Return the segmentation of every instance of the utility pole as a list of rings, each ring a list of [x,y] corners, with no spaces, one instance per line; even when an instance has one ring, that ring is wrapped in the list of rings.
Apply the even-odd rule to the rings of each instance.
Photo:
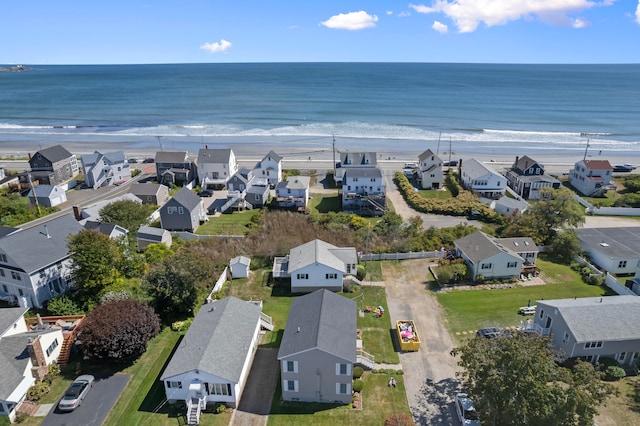
[[[27,173],[30,189],[33,194],[34,200],[38,213],[38,217],[42,216],[41,215],[41,212],[39,204],[37,195],[33,185],[31,176],[31,172],[30,169]]]
[[[590,141],[588,137],[587,142],[584,155],[583,160],[586,160],[588,150],[589,146],[589,143]]]
[[[335,135],[333,135],[333,140],[332,144],[333,150],[333,166],[334,176],[333,174],[334,180],[334,185],[336,182],[336,159],[335,144],[336,140],[335,139]],[[337,183],[336,186],[337,188]]]
[[[156,136],[156,138],[159,144],[161,152],[162,150],[163,152],[163,149],[161,141],[161,136]]]
[[[439,155],[439,150],[441,138],[441,131],[439,134],[437,149],[436,155]]]

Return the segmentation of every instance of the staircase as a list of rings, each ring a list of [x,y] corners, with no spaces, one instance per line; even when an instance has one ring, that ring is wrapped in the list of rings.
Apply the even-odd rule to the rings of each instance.
[[[206,404],[205,401],[205,397],[199,398],[192,397],[187,403],[187,425],[198,425],[200,416],[202,410]]]
[[[220,208],[220,212],[223,213],[233,206],[235,203],[241,200],[244,200],[245,194],[246,196],[246,191],[227,191],[227,200],[225,204]],[[251,206],[249,209],[253,208]]]
[[[67,364],[70,357],[72,347],[78,333],[78,326],[73,331],[69,333],[64,335],[63,342],[61,346],[60,353],[57,359],[57,363],[62,366]]]
[[[356,364],[360,365],[364,368],[369,370],[373,370],[375,366],[374,356],[362,350],[357,350],[356,363]]]
[[[109,167],[104,169],[102,173],[101,172],[100,177],[95,183],[94,188],[98,188],[104,186],[105,181],[110,180],[113,176],[113,170]],[[109,183],[111,182],[107,182],[107,186]]]
[[[387,210],[385,206],[382,204],[378,202],[371,197],[366,197],[365,200],[370,204],[373,209],[373,210],[377,210],[383,212],[383,214]]]
[[[274,329],[274,325],[271,317],[261,312],[260,315],[260,325],[265,329],[271,331]]]

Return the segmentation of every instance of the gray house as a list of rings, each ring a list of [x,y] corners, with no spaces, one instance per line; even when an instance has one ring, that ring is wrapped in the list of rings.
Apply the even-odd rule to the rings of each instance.
[[[83,173],[85,178],[85,184],[95,189],[105,186],[113,185],[119,182],[131,179],[131,171],[129,163],[126,162],[124,152],[120,151],[105,153],[96,152],[82,156]]]
[[[161,151],[156,153],[155,159],[156,169],[156,177],[158,182],[168,185],[172,185],[191,188],[197,179],[197,168],[195,163],[189,159],[188,152],[184,151],[179,152]]]
[[[20,181],[27,184],[30,179],[37,181],[41,184],[56,185],[66,182],[76,176],[79,172],[79,168],[76,156],[68,151],[61,145],[56,145],[38,151],[32,156],[30,155],[29,162],[31,170],[30,176],[24,175],[20,177]]]
[[[357,360],[356,353],[356,319],[357,307],[355,301],[322,289],[295,299],[292,303],[278,355],[281,366],[282,398],[287,401],[320,402],[349,404],[352,400],[352,375],[353,367]]]
[[[163,205],[169,198],[169,194],[168,187],[162,184],[144,183],[135,183],[130,186],[129,194],[130,193],[136,196],[145,204]]]
[[[138,249],[142,251],[150,244],[164,244],[168,247],[171,247],[172,243],[172,237],[169,231],[164,229],[151,227],[143,225],[139,227],[137,235],[137,241]]]
[[[207,221],[206,211],[202,199],[187,188],[183,187],[160,209],[161,228],[171,231],[185,231],[194,232],[199,226],[203,222]]]
[[[125,239],[128,233],[128,230],[116,224],[109,223],[100,221],[86,221],[84,224],[84,228],[88,230],[92,230],[100,233],[107,236],[112,239]]]
[[[209,403],[221,402],[231,407],[236,407],[240,400],[258,344],[260,327],[261,307],[253,303],[244,301],[231,296],[202,306],[159,379],[163,382],[167,400],[171,403],[182,401],[187,403],[187,418],[190,424],[196,424],[201,410]]]
[[[618,296],[579,298],[537,301],[536,310],[533,324],[529,323],[527,328],[535,331],[542,335],[551,335],[552,345],[566,358],[580,357],[594,363],[604,357],[616,359],[621,365],[630,366],[637,364],[640,353],[640,330],[637,326],[640,322],[640,296]]]

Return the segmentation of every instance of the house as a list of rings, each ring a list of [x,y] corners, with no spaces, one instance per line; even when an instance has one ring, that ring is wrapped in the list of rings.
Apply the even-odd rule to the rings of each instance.
[[[640,297],[632,295],[578,298],[547,300],[537,300],[533,323],[526,324],[526,329],[535,331],[552,339],[552,346],[562,354],[562,358],[582,358],[594,364],[603,358],[611,358],[616,360],[624,367],[636,366],[640,355],[640,330],[637,326],[640,320]]]
[[[640,265],[640,227],[614,227],[610,228],[577,228],[575,231],[581,247],[588,255],[592,262],[600,268],[612,274],[619,275],[634,274]]]
[[[250,258],[243,256],[238,256],[231,259],[230,264],[230,269],[232,278],[246,278],[249,276],[250,268],[250,262],[251,262]]]
[[[187,332],[170,359],[160,378],[163,383],[166,397],[169,402],[183,401],[187,403],[189,424],[194,424],[190,418],[198,416],[200,411],[208,403],[223,403],[231,407],[237,407],[241,398],[259,341],[261,306],[231,296],[206,304],[200,308]]]
[[[352,400],[352,377],[353,367],[356,362],[356,319],[357,309],[356,302],[324,289],[296,298],[292,303],[277,358],[280,363],[282,386],[282,399],[286,401],[316,402],[349,404]]]
[[[306,176],[290,176],[284,181],[278,183],[275,190],[276,194],[276,200],[279,207],[288,208],[294,208],[303,209],[307,207],[310,196],[309,195],[310,177]]]
[[[57,185],[62,184],[70,180],[79,173],[79,168],[76,156],[68,151],[61,145],[55,145],[36,152],[33,156],[29,154],[30,173],[22,175],[20,179],[21,183],[29,183],[29,180],[42,184],[51,185]]]
[[[48,366],[57,361],[64,340],[62,328],[36,328],[32,330],[27,326],[24,315],[28,309],[24,307],[0,309],[0,363],[3,367],[3,372],[0,376],[0,415],[7,416],[12,423],[16,420],[17,409],[24,400],[30,387],[38,381],[42,381],[48,372]]]
[[[494,200],[490,203],[490,207],[497,212],[505,216],[510,216],[517,215],[521,214],[528,209],[529,205],[527,202],[521,199],[519,200],[506,196],[504,196],[497,200]]]
[[[36,185],[38,186],[33,186],[28,195],[29,200],[31,204],[35,204],[46,207],[54,207],[60,204],[67,202],[67,198],[65,190],[62,187],[54,185]]]
[[[0,290],[2,295],[11,297],[22,306],[42,308],[44,302],[56,295],[63,293],[72,286],[69,250],[67,244],[68,237],[78,233],[83,227],[70,215],[64,215],[39,225],[17,231],[0,238]]]
[[[263,177],[256,177],[253,172],[246,169],[240,169],[226,182],[227,192],[227,201],[218,210],[224,212],[231,208],[244,209],[261,208],[268,203],[270,194],[268,180]]]
[[[442,160],[429,149],[426,150],[418,156],[418,179],[421,185],[422,189],[440,189],[443,179]]]
[[[131,201],[140,204],[142,203],[140,199],[134,195],[126,192],[125,194],[112,198],[100,201],[90,206],[84,207],[77,205],[73,206],[73,210],[75,218],[83,227],[85,223],[90,220],[95,221],[101,221],[100,213],[103,208],[113,203],[123,201]]]
[[[550,176],[545,175],[544,166],[527,156],[516,157],[513,166],[505,171],[505,176],[507,180],[507,185],[519,196],[525,199],[541,199],[542,197],[539,191],[542,188],[547,188],[558,189],[560,186],[560,181]]]
[[[613,168],[608,160],[585,160],[587,159],[576,162],[574,168],[570,170],[568,180],[571,185],[581,194],[585,196],[596,197],[605,195],[607,191],[616,188],[610,182],[612,176]]]
[[[475,159],[470,159],[459,164],[459,178],[464,188],[475,193],[480,197],[492,199],[498,199],[505,195],[507,179],[499,174],[490,167]]]
[[[382,216],[386,211],[386,197],[384,184],[381,170],[376,167],[366,167],[364,168],[354,167],[347,169],[344,173],[342,183],[342,208],[344,212],[355,213],[365,216]]]
[[[162,206],[169,198],[169,190],[167,186],[161,184],[145,183],[135,183],[130,186],[129,193],[134,195],[140,199],[143,204],[152,204]]]
[[[112,239],[117,240],[125,240],[128,233],[128,230],[118,225],[110,223],[98,221],[91,221],[89,220],[84,223],[84,228],[88,230],[92,230],[107,236]]]
[[[126,161],[124,152],[120,151],[105,153],[96,152],[82,156],[82,166],[86,185],[95,189],[105,186],[113,185],[117,183],[131,179],[131,172],[129,163]]]
[[[356,167],[359,168],[377,168],[377,154],[374,152],[344,152],[340,154],[340,161],[336,165],[334,180],[337,186],[342,186],[344,174],[348,169]]]
[[[456,254],[464,260],[470,271],[473,281],[488,279],[517,279],[523,274],[535,273],[535,266],[539,250],[531,238],[525,237],[500,239],[488,235],[481,231],[477,231],[467,236],[455,241]]]
[[[348,276],[355,276],[357,272],[357,254],[354,247],[338,247],[318,239],[316,239],[291,249],[289,255],[283,258],[277,256],[274,260],[274,278],[291,278],[291,293],[308,293],[322,288],[333,291],[342,291],[344,278]]]
[[[0,181],[4,179],[5,179],[6,176],[4,168],[0,166]]]
[[[266,178],[270,187],[273,188],[282,180],[282,157],[271,150],[261,161],[257,163],[253,171],[253,176]]]
[[[155,160],[156,168],[156,177],[158,182],[170,186],[186,187],[191,189],[197,179],[197,168],[195,163],[189,159],[188,152],[184,151],[177,152],[165,151],[156,152]]]
[[[164,244],[168,247],[171,247],[172,243],[172,237],[170,232],[164,229],[151,227],[143,225],[139,227],[137,234],[137,241],[138,249],[141,251],[145,250],[148,245],[153,244]]]
[[[182,187],[167,203],[161,207],[160,212],[161,228],[171,231],[182,231],[195,232],[199,225],[207,220],[207,214],[204,205],[203,200],[186,187]]]
[[[209,149],[208,147],[199,150],[197,162],[199,180],[202,188],[211,189],[221,188],[225,186],[227,182],[238,170],[238,166],[236,161],[236,157],[232,149]]]
[[[245,201],[251,204],[252,208],[261,208],[265,206],[269,202],[270,192],[269,185],[267,180],[263,178],[255,178],[250,181],[248,189],[246,190]]]

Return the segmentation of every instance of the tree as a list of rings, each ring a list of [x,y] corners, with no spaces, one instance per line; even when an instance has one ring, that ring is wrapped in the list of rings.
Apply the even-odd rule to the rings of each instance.
[[[89,313],[82,325],[82,339],[84,354],[90,358],[103,360],[108,359],[117,361],[134,359],[145,352],[148,341],[157,335],[160,330],[160,321],[152,307],[145,303],[135,300],[127,299],[109,302],[99,305]]]
[[[102,221],[118,225],[126,229],[133,235],[141,225],[148,223],[149,217],[156,207],[149,204],[143,204],[130,200],[117,201],[107,205],[101,209],[99,214]]]
[[[602,373],[595,370],[591,364],[578,360],[570,367],[559,366],[555,361],[549,337],[517,333],[512,336],[501,336],[493,339],[479,338],[470,339],[451,353],[455,356],[460,355],[459,365],[466,370],[462,373],[467,388],[473,396],[476,407],[484,424],[497,425],[591,425],[597,407],[616,392],[614,388],[601,380]]]
[[[68,297],[63,294],[62,295],[58,295],[50,299],[47,304],[47,311],[55,316],[60,316],[81,314],[84,313],[80,307],[72,300]]]
[[[556,234],[551,241],[551,246],[550,255],[560,261],[567,264],[572,261],[576,254],[579,254],[582,250],[577,236],[573,230],[564,230]]]

